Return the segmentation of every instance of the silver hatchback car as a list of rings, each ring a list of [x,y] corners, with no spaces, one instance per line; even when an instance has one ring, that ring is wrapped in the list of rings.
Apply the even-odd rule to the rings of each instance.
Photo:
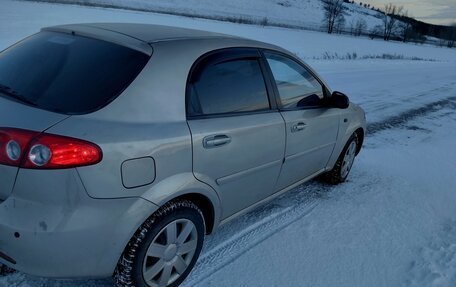
[[[366,125],[364,111],[341,93],[331,91],[311,68],[284,49],[268,44],[246,39],[201,31],[153,25],[111,23],[67,25],[46,28],[0,53],[0,262],[14,269],[37,276],[63,278],[94,278],[114,276],[117,286],[177,286],[188,276],[200,253],[205,235],[214,232],[220,225],[317,176],[335,184],[345,180],[362,145]]]

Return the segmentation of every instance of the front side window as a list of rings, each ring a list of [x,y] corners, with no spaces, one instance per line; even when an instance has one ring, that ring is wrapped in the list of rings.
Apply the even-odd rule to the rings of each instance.
[[[307,71],[304,67],[293,60],[287,57],[277,54],[265,52],[265,56],[272,72],[279,94],[279,104],[282,109],[290,109],[320,106],[324,95],[323,88],[321,84],[316,80],[314,76]]]
[[[215,63],[208,63],[202,67],[198,67],[192,75],[189,85],[189,91],[187,103],[187,111],[189,116],[196,116],[226,114],[269,110],[270,107],[267,92],[259,61],[255,58],[245,58],[243,59],[237,59]]]

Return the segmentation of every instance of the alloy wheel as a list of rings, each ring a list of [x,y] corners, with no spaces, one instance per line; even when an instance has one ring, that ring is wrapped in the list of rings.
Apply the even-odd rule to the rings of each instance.
[[[182,274],[186,271],[194,256],[198,245],[198,235],[196,227],[194,223],[187,219],[179,219],[171,222],[163,228],[153,240],[148,249],[143,264],[143,277],[147,284],[152,287],[166,287],[178,280]]]
[[[344,156],[341,169],[341,177],[343,178],[347,177],[352,167],[356,154],[356,142],[353,140],[350,144]]]

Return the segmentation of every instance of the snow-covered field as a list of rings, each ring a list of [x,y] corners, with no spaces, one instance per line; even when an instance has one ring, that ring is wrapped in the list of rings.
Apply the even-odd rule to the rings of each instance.
[[[345,286],[349,287],[382,286],[456,286],[456,50],[452,49],[377,41],[296,30],[251,26],[139,12],[0,0],[0,48],[4,48],[23,37],[38,31],[40,27],[57,24],[80,22],[143,22],[203,29],[247,37],[269,42],[285,47],[305,59],[325,78],[332,88],[345,92],[366,110],[370,133],[366,138],[364,148],[357,160],[347,183],[335,187],[313,182],[301,186],[272,202],[230,223],[208,238],[199,262],[183,286]],[[110,280],[93,281],[57,281],[34,278],[18,273],[0,279],[0,287],[112,287]],[[364,59],[352,60],[322,60],[322,55],[327,52],[333,54],[357,53],[358,58],[365,55],[396,54],[410,59],[416,57],[435,61]]]
[[[262,23],[272,25],[299,27],[309,30],[316,30],[321,29],[324,11],[323,13],[322,4],[320,0],[252,0],[247,1],[243,0],[233,0],[229,1],[221,0],[156,0],[152,1],[148,0],[37,0],[44,1],[66,3],[77,3],[83,5],[94,5],[121,8],[176,14],[190,15],[196,17],[200,17],[212,19],[228,19],[231,21]],[[346,20],[346,28],[349,29],[359,19],[365,19],[368,30],[382,23],[380,13],[356,4],[351,4],[345,3],[344,16]]]
[[[186,27],[242,36],[272,43],[285,47],[305,59],[321,58],[327,54],[344,56],[348,53],[356,53],[358,58],[386,54],[403,56],[410,59],[414,57],[442,61],[456,61],[456,49],[440,48],[428,45],[406,44],[395,42],[390,43],[379,40],[371,40],[366,38],[335,35],[328,35],[324,33],[281,28],[263,27],[205,20],[201,20],[183,17],[122,10],[84,7],[80,6],[57,4],[41,4],[34,2],[27,2],[7,0],[0,0],[0,30],[1,34],[0,41],[0,48],[5,47],[16,41],[33,33],[38,32],[41,27],[62,24],[82,22],[128,22],[157,24]]]

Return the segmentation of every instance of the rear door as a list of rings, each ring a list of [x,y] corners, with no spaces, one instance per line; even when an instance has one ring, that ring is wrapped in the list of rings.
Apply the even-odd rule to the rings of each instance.
[[[275,83],[278,105],[286,124],[286,147],[284,164],[275,190],[279,190],[324,170],[334,148],[337,138],[339,123],[340,109],[330,108],[324,105],[326,93],[326,89],[313,73],[300,63],[288,56],[277,52],[263,52]]]
[[[220,195],[223,208],[223,219],[265,198],[273,193],[282,163],[285,145],[284,121],[269,97],[272,87],[265,82],[262,71],[264,67],[257,49],[226,49],[209,54],[198,62],[191,73],[187,94],[187,106],[188,124],[191,130],[193,146],[193,169],[196,177],[216,189]]]

